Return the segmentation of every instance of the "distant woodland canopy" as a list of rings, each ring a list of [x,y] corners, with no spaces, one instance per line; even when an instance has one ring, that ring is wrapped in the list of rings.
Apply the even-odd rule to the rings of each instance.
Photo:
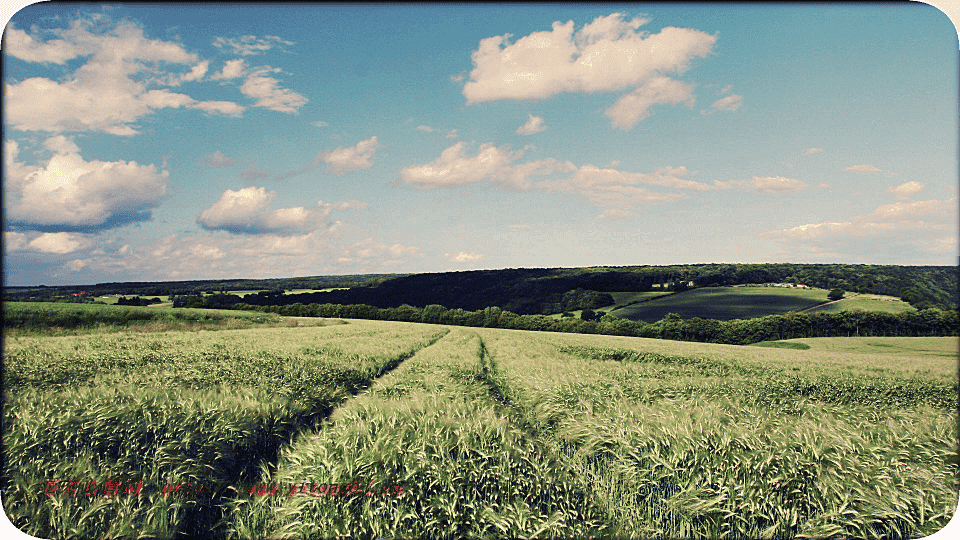
[[[260,306],[322,303],[331,304],[364,304],[380,308],[436,305],[473,311],[493,306],[518,314],[547,314],[603,307],[614,303],[610,292],[647,291],[658,285],[677,291],[685,289],[690,282],[696,287],[770,283],[795,283],[829,290],[841,289],[847,292],[880,294],[899,297],[917,308],[958,309],[958,268],[950,266],[907,266],[792,264],[704,264],[693,265],[555,269],[509,269],[420,274],[397,277],[345,290],[317,293],[282,294],[278,291],[269,291],[240,298],[236,296],[208,297],[201,302],[207,307],[226,307],[239,302]]]
[[[380,308],[436,305],[473,311],[495,306],[517,314],[545,314],[596,308],[614,304],[610,292],[647,291],[657,285],[680,291],[691,282],[695,287],[769,283],[794,283],[831,290],[841,289],[847,292],[880,294],[899,297],[916,308],[958,309],[958,267],[831,264],[714,264],[691,265],[489,270],[401,275],[393,274],[283,278],[260,280],[245,279],[142,283],[110,283],[86,286],[60,287],[4,287],[4,298],[10,300],[46,300],[66,297],[80,302],[104,294],[155,296],[179,296],[179,306],[227,308],[240,302],[258,306],[304,304],[364,304]],[[339,291],[290,294],[284,292],[297,289],[321,289],[335,287],[350,287]],[[262,291],[242,297],[224,293],[237,290]],[[220,293],[200,298],[201,293]]]
[[[300,316],[386,320],[525,330],[613,335],[743,345],[766,341],[813,337],[868,336],[955,336],[960,328],[957,310],[928,309],[895,314],[882,312],[796,313],[726,321],[696,318],[684,320],[672,313],[655,323],[627,320],[604,314],[598,321],[572,318],[553,319],[544,315],[519,315],[493,306],[475,311],[445,308],[439,305],[431,305],[421,308],[406,305],[393,308],[379,308],[363,304],[346,305],[330,304],[293,305],[260,307],[261,310],[288,316]],[[250,309],[255,307],[238,303],[239,308]]]

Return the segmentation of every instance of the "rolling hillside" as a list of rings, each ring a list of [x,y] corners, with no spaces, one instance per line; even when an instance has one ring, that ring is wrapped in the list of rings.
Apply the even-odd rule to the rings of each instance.
[[[720,320],[745,319],[789,312],[818,311],[833,312],[857,309],[868,311],[882,311],[895,313],[914,309],[900,300],[890,301],[856,296],[828,304],[827,290],[813,288],[809,289],[766,287],[706,287],[672,294],[613,309],[608,312],[617,317],[637,321],[656,322],[669,313],[677,313],[683,320],[695,317]]]

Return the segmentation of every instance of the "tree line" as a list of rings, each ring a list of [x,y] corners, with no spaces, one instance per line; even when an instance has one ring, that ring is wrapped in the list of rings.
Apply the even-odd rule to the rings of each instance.
[[[773,263],[763,264],[712,264],[567,268],[534,268],[467,271],[402,275],[398,274],[281,278],[258,280],[246,279],[135,283],[108,283],[88,286],[36,287],[4,287],[4,300],[52,300],[93,301],[93,297],[108,294],[138,295],[146,297],[222,293],[233,290],[261,290],[269,293],[243,299],[249,304],[278,305],[300,303],[367,304],[382,308],[396,307],[405,304],[420,306],[435,304],[472,311],[494,305],[518,314],[547,314],[582,309],[596,309],[613,303],[611,292],[650,291],[654,286],[679,292],[690,283],[697,287],[768,283],[791,283],[826,289],[842,289],[849,292],[878,294],[899,297],[921,311],[927,308],[956,309],[960,304],[957,266],[919,266]],[[290,289],[320,289],[346,286],[350,289],[319,293],[282,294]],[[225,297],[218,302],[234,301]]]
[[[541,315],[521,315],[496,307],[470,311],[459,308],[449,309],[441,305],[430,305],[420,308],[408,305],[384,308],[363,304],[298,304],[279,306],[257,306],[240,303],[232,306],[237,309],[257,310],[291,316],[368,319],[540,331],[612,335],[742,345],[766,341],[814,337],[882,336],[956,336],[960,327],[957,311],[932,308],[901,313],[849,311],[834,313],[790,313],[756,318],[722,321],[695,317],[685,320],[672,313],[654,323],[621,319],[606,313],[596,321],[570,317],[557,319]]]

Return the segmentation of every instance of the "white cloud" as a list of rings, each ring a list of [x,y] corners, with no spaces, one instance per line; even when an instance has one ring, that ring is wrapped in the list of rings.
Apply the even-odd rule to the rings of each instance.
[[[803,152],[806,155],[811,155],[822,152],[825,150],[822,148],[809,148]]]
[[[734,94],[723,98],[712,104],[712,108],[719,110],[734,111],[738,110],[742,103],[742,96]]]
[[[14,28],[12,22],[4,33],[4,53],[28,62],[43,63],[52,63],[61,65],[82,53],[76,43],[61,39],[53,39],[43,42],[21,30]]]
[[[718,189],[739,189],[756,192],[762,194],[795,193],[808,188],[807,184],[799,180],[782,177],[758,177],[754,176],[751,180],[733,180],[722,182],[716,180],[714,186]]]
[[[423,254],[419,247],[405,245],[397,243],[391,245],[383,242],[374,241],[371,237],[352,245],[344,251],[341,258],[358,259],[380,259],[382,265],[390,266],[394,266],[400,263],[403,259],[413,257],[421,257]]]
[[[689,174],[685,167],[662,167],[651,173],[631,173],[608,168],[602,169],[592,165],[586,165],[576,169],[573,175],[568,178],[542,181],[536,186],[552,192],[584,195],[596,206],[604,210],[600,217],[607,218],[622,218],[633,213],[637,206],[674,202],[687,196],[681,193],[665,193],[651,190],[646,186],[652,186],[703,191],[713,189],[708,185],[680,178]]]
[[[80,149],[73,141],[62,135],[51,137],[45,140],[43,144],[45,148],[52,150],[58,154],[64,154],[79,153]]]
[[[684,102],[691,106],[694,100],[692,90],[693,86],[665,77],[657,77],[648,81],[632,92],[622,97],[605,111],[605,115],[612,119],[612,126],[629,131],[636,123],[649,117],[648,108],[655,104],[678,103]]]
[[[716,38],[698,30],[668,27],[653,35],[638,30],[649,19],[635,18],[627,22],[623,14],[615,13],[598,18],[574,33],[574,22],[554,23],[551,31],[536,32],[510,43],[510,34],[483,39],[472,56],[474,68],[470,74],[470,80],[464,85],[463,94],[469,103],[503,99],[531,99],[546,98],[561,92],[590,92],[619,90],[639,86],[665,72],[684,72],[693,57],[705,57],[711,50]]]
[[[266,36],[262,38],[258,38],[252,35],[246,35],[238,38],[228,38],[218,37],[214,40],[213,45],[228,52],[242,56],[259,54],[275,48],[283,49],[287,45],[294,45],[294,43],[280,38],[276,36]]]
[[[324,121],[318,121],[311,124],[319,127],[325,127],[329,125],[329,123]]]
[[[241,77],[246,72],[246,64],[244,59],[235,59],[226,61],[220,73],[216,74],[211,77],[211,80],[227,80]]]
[[[532,227],[528,225],[510,225],[509,227],[514,229],[525,230],[530,230]]]
[[[325,221],[330,212],[329,208],[310,209],[302,207],[283,208],[271,211],[269,207],[276,192],[266,192],[265,188],[251,186],[237,191],[226,190],[219,200],[209,207],[203,210],[196,220],[199,225],[208,230],[222,230],[237,234],[272,234],[286,236],[309,233],[325,225]]]
[[[901,199],[905,199],[924,190],[925,186],[922,182],[910,181],[895,187],[888,188],[885,192],[897,195]]]
[[[456,262],[475,262],[483,258],[484,255],[480,254],[461,252],[457,254],[452,256],[451,257],[449,253],[444,255],[450,260]]]
[[[4,85],[6,122],[15,129],[31,131],[67,132],[74,131],[99,131],[122,136],[134,135],[138,132],[134,122],[158,109],[184,107],[199,108],[208,112],[236,114],[236,108],[200,102],[186,95],[163,90],[149,89],[151,85],[173,85],[202,78],[208,66],[177,43],[148,39],[139,26],[130,22],[121,22],[111,29],[100,33],[92,32],[93,22],[79,18],[67,29],[47,31],[58,38],[43,42],[39,35],[29,36],[19,31],[14,32],[15,50],[5,52],[29,61],[48,61],[56,63],[79,57],[88,57],[76,70],[57,81],[42,77],[32,77],[16,83]],[[178,71],[187,66],[191,66],[188,72]]]
[[[322,153],[317,157],[320,161],[327,164],[327,172],[339,176],[344,175],[355,170],[369,169],[372,165],[372,161],[376,151],[379,147],[376,135],[369,139],[358,142],[355,146],[347,148],[340,148]]]
[[[247,108],[234,102],[224,101],[205,101],[203,102],[194,102],[188,105],[188,107],[200,110],[209,113],[218,113],[226,116],[239,117]]]
[[[74,233],[60,232],[55,233],[44,233],[29,242],[28,248],[38,252],[52,254],[64,254],[74,252],[89,247],[93,244],[93,240],[87,235]]]
[[[442,130],[424,125],[422,125],[415,128],[419,131],[430,133],[435,133],[442,132]],[[451,129],[443,136],[446,138],[456,138],[458,135],[458,129]]]
[[[367,207],[369,203],[355,200],[348,201],[343,201],[326,205],[323,203],[317,203],[324,206],[328,206],[335,210],[341,211],[353,209],[362,209]]]
[[[958,199],[954,197],[947,200],[933,200],[897,203],[882,205],[869,214],[855,217],[847,221],[810,224],[764,233],[782,247],[781,255],[790,255],[791,259],[826,260],[857,262],[897,261],[898,264],[955,264],[956,254]]]
[[[422,189],[445,188],[453,188],[486,181],[494,182],[511,189],[530,189],[530,176],[550,174],[558,170],[572,170],[572,165],[562,164],[553,159],[540,160],[516,165],[511,164],[523,155],[526,149],[512,151],[507,147],[496,147],[489,143],[481,145],[476,156],[466,156],[465,151],[465,143],[460,142],[444,150],[438,159],[428,164],[405,167],[400,172],[400,182]]]
[[[23,233],[14,231],[4,231],[3,239],[4,243],[3,247],[5,252],[11,252],[25,250],[28,244],[27,235]]]
[[[543,125],[544,119],[539,117],[529,114],[528,121],[517,129],[516,133],[519,135],[529,135],[541,132],[547,128]]]
[[[848,167],[843,170],[850,171],[860,173],[872,173],[881,172],[881,169],[875,167],[871,165],[863,165],[861,164]]]
[[[220,151],[218,150],[212,154],[204,157],[204,160],[200,164],[206,167],[228,167],[233,166],[236,162],[225,155]]]
[[[286,113],[297,113],[302,106],[308,102],[307,98],[296,92],[279,86],[279,81],[266,74],[278,71],[275,68],[261,67],[249,74],[240,88],[243,94],[257,100],[255,106]]]
[[[167,171],[158,172],[155,166],[122,161],[112,162],[93,161],[87,162],[76,152],[76,145],[61,136],[46,140],[45,146],[61,153],[52,157],[43,168],[35,168],[13,186],[5,186],[16,200],[8,201],[7,218],[12,224],[55,231],[110,228],[151,219],[151,212],[166,195],[169,183]]]

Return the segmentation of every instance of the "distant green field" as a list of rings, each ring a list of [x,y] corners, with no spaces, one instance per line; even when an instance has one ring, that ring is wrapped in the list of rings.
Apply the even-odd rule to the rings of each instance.
[[[910,304],[895,297],[866,294],[855,294],[847,293],[851,295],[836,302],[825,304],[809,310],[808,313],[823,312],[836,312],[856,310],[892,313],[899,313],[916,310]]]
[[[669,291],[645,291],[643,292],[613,292],[609,293],[614,298],[615,306],[623,306],[630,303],[645,301],[668,294],[670,294]]]
[[[810,289],[766,287],[705,287],[674,294],[613,310],[611,314],[621,318],[654,322],[661,319],[669,313],[677,313],[684,319],[696,317],[721,320],[745,319],[808,309],[827,302],[828,291],[821,289]]]
[[[339,288],[311,289],[295,289],[287,291],[287,294],[314,293],[317,292],[328,292],[338,290],[345,290],[349,288]],[[227,291],[227,294],[231,294],[243,297],[249,294],[255,294],[261,291],[257,290],[238,290],[236,291]]]
[[[921,356],[938,357],[956,359],[960,353],[960,344],[956,337],[832,337],[830,338],[803,338],[781,341],[776,343],[806,345],[813,350],[841,353],[858,353],[862,354],[905,355],[913,357]]]

